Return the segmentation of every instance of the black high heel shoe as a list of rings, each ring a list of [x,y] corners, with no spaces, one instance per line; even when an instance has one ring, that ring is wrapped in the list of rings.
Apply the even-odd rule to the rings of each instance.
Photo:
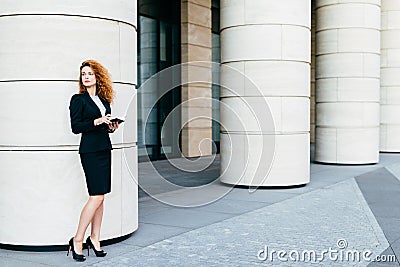
[[[92,248],[97,258],[98,257],[104,257],[108,254],[103,250],[96,250],[90,238],[90,237],[91,236],[87,237],[86,242],[88,251],[88,255],[89,257],[89,252],[90,248]]]
[[[72,255],[74,260],[77,261],[82,262],[86,260],[85,256],[82,254],[78,254],[75,252],[74,247],[73,239],[72,237],[69,241],[69,246],[67,254],[68,257],[69,255],[69,253],[72,249]]]

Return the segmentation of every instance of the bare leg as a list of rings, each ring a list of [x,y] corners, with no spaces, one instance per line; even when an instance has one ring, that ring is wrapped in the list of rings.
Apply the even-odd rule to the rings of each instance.
[[[92,220],[94,216],[96,211],[103,203],[104,199],[104,195],[97,195],[95,196],[90,196],[81,213],[78,228],[74,238],[74,242],[75,252],[79,254],[82,254],[82,244],[84,239],[84,235],[88,226]]]
[[[103,215],[104,206],[103,202],[97,209],[95,213],[91,222],[91,240],[96,250],[100,250],[100,232]]]

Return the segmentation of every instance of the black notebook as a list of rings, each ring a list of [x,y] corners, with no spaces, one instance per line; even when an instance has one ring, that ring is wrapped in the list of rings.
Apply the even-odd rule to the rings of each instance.
[[[116,122],[121,123],[125,121],[125,117],[111,117],[110,121],[112,122]]]

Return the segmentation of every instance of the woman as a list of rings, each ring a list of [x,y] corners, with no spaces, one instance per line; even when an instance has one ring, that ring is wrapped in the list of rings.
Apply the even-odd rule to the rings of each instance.
[[[89,198],[81,213],[78,227],[75,236],[70,239],[68,253],[72,250],[73,259],[77,261],[84,261],[87,259],[82,254],[84,235],[90,223],[91,225],[91,233],[86,240],[88,251],[92,248],[97,257],[103,257],[107,254],[100,247],[100,232],[103,214],[103,209],[104,195],[111,191],[111,155],[112,145],[108,134],[115,131],[118,127],[118,123],[110,122],[111,114],[111,109],[110,105],[113,101],[114,93],[110,76],[107,70],[99,63],[93,60],[85,60],[80,67],[79,93],[72,96],[70,103],[70,116],[72,132],[75,134],[82,134],[79,148],[79,152],[82,166],[85,174]]]

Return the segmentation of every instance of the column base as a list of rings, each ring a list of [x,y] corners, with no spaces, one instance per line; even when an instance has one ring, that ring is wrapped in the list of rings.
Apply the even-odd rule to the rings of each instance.
[[[39,252],[65,251],[69,250],[68,249],[69,244],[63,245],[50,245],[38,246],[20,245],[4,244],[0,243],[0,249],[3,249],[17,251]],[[123,241],[129,238],[137,229],[135,231],[126,235],[101,241],[101,245],[102,247],[118,243]],[[86,245],[84,245],[83,249],[86,249]],[[68,243],[68,240],[65,241]]]

